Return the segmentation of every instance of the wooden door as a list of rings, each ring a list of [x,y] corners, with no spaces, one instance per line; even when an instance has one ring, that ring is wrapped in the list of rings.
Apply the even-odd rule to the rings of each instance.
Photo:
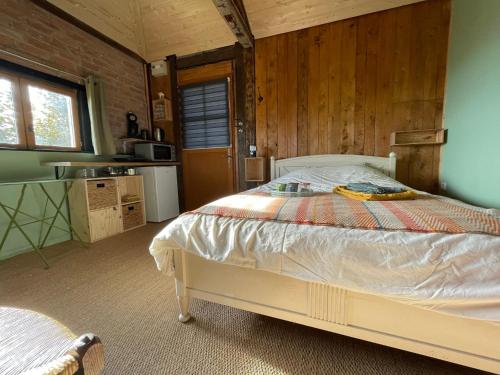
[[[209,202],[234,192],[233,175],[233,160],[231,154],[231,148],[212,148],[208,149],[203,149],[183,150],[184,191],[187,210],[195,209]]]
[[[235,189],[236,173],[234,161],[235,150],[232,130],[234,126],[232,64],[231,60],[178,71],[178,81],[180,93],[181,111],[181,126],[183,138],[182,156],[185,209],[192,210],[221,197],[234,193]],[[214,119],[206,108],[210,108],[211,103],[206,104],[209,99],[200,99],[194,94],[188,95],[189,90],[198,90],[203,93],[208,92],[217,85],[226,87],[224,94],[225,101],[223,118]],[[195,118],[190,118],[187,108],[191,108],[191,113],[195,112],[190,98],[195,98],[203,109],[199,111],[210,115],[202,114]],[[208,140],[211,134],[219,134],[221,130],[224,134],[224,142],[212,143]]]

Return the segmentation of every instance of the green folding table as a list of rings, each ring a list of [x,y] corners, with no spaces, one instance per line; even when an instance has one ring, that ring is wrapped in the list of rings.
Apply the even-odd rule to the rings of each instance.
[[[13,182],[0,183],[0,189],[7,186],[19,186],[17,202],[15,206],[11,206],[0,200],[0,209],[7,215],[8,221],[5,231],[0,238],[0,252],[2,251],[10,234],[17,229],[43,261],[45,268],[49,268],[49,262],[41,251],[45,246],[49,236],[54,228],[69,233],[72,239],[76,238],[84,247],[85,245],[78,234],[74,229],[69,218],[69,208],[66,210],[68,214],[62,209],[65,203],[67,207],[67,197],[73,183],[70,178],[65,180],[37,180]],[[26,196],[27,187],[34,189],[39,189],[45,199],[43,203],[44,208],[41,217],[37,217],[20,209]],[[57,202],[47,189],[47,184],[63,183],[64,191],[62,198]],[[37,239],[33,239],[23,227],[36,223],[41,223]],[[67,225],[67,228],[56,225],[56,221],[59,216]],[[52,216],[47,215],[49,204],[56,209]],[[19,221],[22,217],[30,219],[32,221],[24,222]],[[44,234],[44,226],[48,227]]]

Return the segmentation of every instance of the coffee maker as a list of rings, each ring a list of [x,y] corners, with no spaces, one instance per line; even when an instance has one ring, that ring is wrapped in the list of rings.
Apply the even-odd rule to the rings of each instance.
[[[127,120],[127,136],[130,138],[134,138],[139,137],[139,126],[137,122],[137,117],[133,112],[129,112],[126,114]]]

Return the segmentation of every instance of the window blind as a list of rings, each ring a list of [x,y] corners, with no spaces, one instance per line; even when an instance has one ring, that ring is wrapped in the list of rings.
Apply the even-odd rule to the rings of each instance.
[[[183,132],[183,145],[185,149],[202,148],[226,147],[230,146],[229,135],[229,120],[228,97],[227,93],[228,89],[226,80],[208,82],[185,87],[181,88],[181,109]]]

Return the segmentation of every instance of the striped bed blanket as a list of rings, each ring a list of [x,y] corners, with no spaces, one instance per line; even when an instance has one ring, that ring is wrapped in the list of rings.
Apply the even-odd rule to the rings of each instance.
[[[300,224],[332,226],[350,228],[380,230],[395,230],[421,232],[463,233],[479,233],[500,236],[500,218],[488,213],[483,210],[475,209],[458,201],[438,196],[428,195],[420,195],[416,200],[394,201],[358,201],[334,193],[318,193],[311,197],[275,197],[266,192],[250,191],[226,197],[213,202],[193,211],[193,213],[243,219],[268,220]]]

